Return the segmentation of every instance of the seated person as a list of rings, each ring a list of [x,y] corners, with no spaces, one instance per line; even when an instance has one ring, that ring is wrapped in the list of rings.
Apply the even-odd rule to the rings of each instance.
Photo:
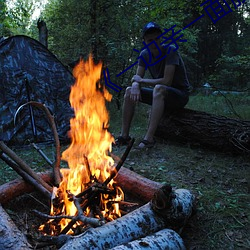
[[[147,47],[140,54],[136,74],[132,78],[132,86],[127,88],[124,96],[122,120],[122,128],[120,136],[116,140],[116,145],[119,146],[128,144],[131,138],[129,135],[130,128],[135,109],[135,105],[138,101],[152,105],[150,119],[147,131],[143,139],[138,146],[140,148],[154,147],[154,135],[161,118],[165,112],[170,112],[184,107],[187,103],[189,99],[189,93],[190,85],[188,80],[184,63],[179,53],[174,45],[162,45],[159,37],[162,34],[161,27],[157,24],[153,22],[149,22],[143,29],[142,36]],[[144,78],[146,68],[148,69],[153,79]]]

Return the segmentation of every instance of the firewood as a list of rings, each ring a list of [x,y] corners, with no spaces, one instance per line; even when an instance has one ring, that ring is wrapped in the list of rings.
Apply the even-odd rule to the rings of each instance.
[[[151,202],[148,203],[130,213],[124,216],[97,228],[91,228],[84,233],[69,240],[63,246],[60,250],[77,249],[108,249],[116,246],[120,244],[124,244],[156,232],[167,227],[172,227],[183,226],[192,213],[192,208],[194,204],[195,197],[188,190],[182,189],[172,192],[170,187],[167,194],[165,187],[164,187],[159,190],[160,194],[156,194]],[[176,221],[178,225],[173,225]]]
[[[51,193],[52,191],[52,187],[45,182],[37,176],[37,174],[29,167],[27,163],[23,161],[20,157],[17,156],[15,152],[10,149],[3,141],[0,141],[0,149],[19,166],[21,167],[23,171],[24,171],[33,178],[46,189]]]
[[[146,178],[126,168],[122,167],[121,168],[116,177],[115,176],[115,180],[123,190],[124,192],[134,196],[136,198],[142,202],[145,203],[149,202],[152,198],[154,193],[163,185],[159,183]],[[0,186],[0,204],[4,204],[13,199],[25,193],[34,191],[34,189],[31,185],[20,179],[16,179],[8,183],[6,183]],[[50,171],[38,174],[39,178],[43,180],[48,183],[53,182],[53,178],[52,173]]]
[[[9,216],[5,211],[0,204],[0,249],[11,250],[25,250],[32,249],[32,248],[25,237],[18,229]]]
[[[168,229],[163,229],[153,234],[137,240],[129,242],[125,244],[120,245],[113,248],[110,250],[146,250],[144,249],[151,250],[167,250],[165,249],[172,250],[184,250],[186,249],[183,241],[179,234],[177,234],[174,230]]]
[[[22,177],[26,182],[30,184],[36,189],[43,194],[43,196],[47,197],[49,200],[51,196],[51,193],[38,182],[27,173],[14,162],[10,159],[3,153],[0,153],[0,158],[4,161]]]
[[[153,181],[139,174],[124,167],[122,167],[115,178],[114,179],[119,185],[125,193],[126,194],[127,193],[132,196],[144,203],[145,203],[149,202],[152,198],[154,194],[162,185],[161,183]],[[126,201],[126,196],[125,199]]]
[[[16,179],[12,181],[11,181],[0,186],[0,204],[5,204],[12,200],[13,199],[22,195],[25,193],[29,193],[34,191],[34,186],[21,179]],[[37,173],[38,177],[44,181],[48,183],[51,183],[49,182],[53,181],[53,177],[52,172],[45,172],[41,173]]]
[[[60,250],[77,249],[108,249],[120,244],[126,243],[136,239],[140,237],[143,237],[153,232],[159,231],[161,229],[165,227],[165,223],[158,215],[154,213],[149,202],[147,204],[132,212],[124,216],[106,224],[101,227],[95,228],[90,229],[84,233],[69,240]]]
[[[132,138],[123,155],[120,160],[116,166],[114,171],[112,171],[110,175],[104,182],[105,185],[107,185],[117,174],[121,168],[124,163],[124,162],[126,159],[134,143],[135,139],[133,138]]]

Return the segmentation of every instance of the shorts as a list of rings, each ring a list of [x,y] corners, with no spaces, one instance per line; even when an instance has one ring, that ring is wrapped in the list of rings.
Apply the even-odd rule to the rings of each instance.
[[[187,104],[189,99],[189,95],[188,91],[185,91],[181,90],[171,87],[166,86],[167,92],[168,92],[165,98],[165,111],[173,111],[184,108],[185,105]],[[142,87],[141,90],[141,98],[140,102],[152,105],[153,97],[153,88],[146,88]]]

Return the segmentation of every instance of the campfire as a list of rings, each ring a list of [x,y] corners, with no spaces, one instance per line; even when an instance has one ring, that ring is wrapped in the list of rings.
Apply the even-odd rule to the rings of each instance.
[[[33,145],[38,151],[53,168],[53,176],[49,173],[37,174],[1,140],[0,143],[0,158],[16,171],[23,179],[23,192],[30,192],[30,186],[24,185],[29,183],[46,198],[50,201],[50,213],[46,214],[36,210],[32,211],[45,221],[39,228],[44,236],[31,241],[36,248],[53,245],[62,250],[77,249],[135,249],[147,246],[154,250],[157,244],[163,249],[186,249],[179,233],[191,215],[195,204],[195,196],[189,191],[185,189],[179,189],[173,190],[171,186],[158,183],[141,176],[127,169],[122,166],[134,143],[133,138],[119,160],[115,162],[111,152],[114,139],[108,130],[109,124],[109,117],[105,102],[111,100],[112,96],[100,82],[102,63],[94,64],[91,55],[86,62],[81,59],[79,63],[74,69],[75,83],[72,87],[70,95],[70,102],[74,112],[74,116],[70,121],[70,128],[69,135],[71,139],[71,144],[62,154],[62,160],[67,162],[68,168],[60,168],[61,157],[60,152],[60,145],[53,117],[45,106],[40,103],[30,102],[21,106],[18,110],[29,104],[41,109],[45,112],[53,131],[56,148],[56,160],[54,164],[51,163],[37,145]],[[0,229],[6,237],[0,237],[0,245],[14,245],[31,246],[24,236],[15,237],[15,230],[10,226]],[[0,187],[0,203],[7,203],[13,195],[21,194],[20,185],[15,183]],[[0,225],[10,225],[8,216],[0,207]],[[136,202],[124,201],[124,192],[137,198]]]
[[[71,144],[62,154],[62,159],[68,162],[69,169],[61,169],[62,176],[62,180],[58,188],[54,192],[50,215],[55,216],[55,220],[51,219],[46,224],[41,226],[40,230],[46,234],[55,235],[68,233],[73,234],[86,226],[86,222],[96,226],[113,220],[120,217],[119,202],[124,200],[124,195],[122,189],[113,180],[116,170],[116,166],[112,157],[110,156],[112,144],[114,139],[108,130],[109,124],[109,115],[104,102],[111,101],[112,96],[100,82],[102,63],[95,65],[91,56],[86,62],[81,59],[79,63],[74,69],[73,74],[76,80],[71,89],[70,98],[71,105],[74,110],[74,116],[70,121],[71,130],[69,132],[71,139]],[[59,215],[61,219],[58,223]]]

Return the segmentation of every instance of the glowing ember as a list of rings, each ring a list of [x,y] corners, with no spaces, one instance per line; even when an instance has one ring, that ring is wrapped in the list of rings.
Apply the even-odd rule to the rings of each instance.
[[[63,179],[56,193],[57,199],[57,203],[51,207],[51,215],[57,215],[74,216],[79,213],[72,199],[72,194],[78,198],[82,209],[85,216],[90,216],[107,221],[112,220],[120,216],[119,207],[117,201],[123,200],[123,193],[121,189],[114,184],[112,179],[107,185],[103,185],[114,168],[114,161],[109,155],[112,143],[114,139],[108,131],[109,121],[109,116],[105,105],[105,101],[111,101],[112,96],[100,83],[100,79],[102,63],[95,65],[91,56],[85,63],[82,59],[74,69],[73,73],[76,81],[71,90],[70,97],[70,103],[76,115],[70,121],[71,130],[69,134],[72,140],[71,146],[62,153],[62,159],[68,162],[69,170],[62,169]],[[48,222],[46,225],[50,224],[50,235],[53,230],[58,231],[62,231],[68,224],[72,220],[64,218],[60,220],[60,226],[56,225],[54,220]],[[94,191],[99,196],[88,196],[89,192]],[[98,209],[91,206],[98,205]],[[53,223],[55,229],[51,228]],[[40,230],[44,230],[41,225]],[[103,192],[98,193],[101,189]],[[68,233],[72,233],[71,229]]]

